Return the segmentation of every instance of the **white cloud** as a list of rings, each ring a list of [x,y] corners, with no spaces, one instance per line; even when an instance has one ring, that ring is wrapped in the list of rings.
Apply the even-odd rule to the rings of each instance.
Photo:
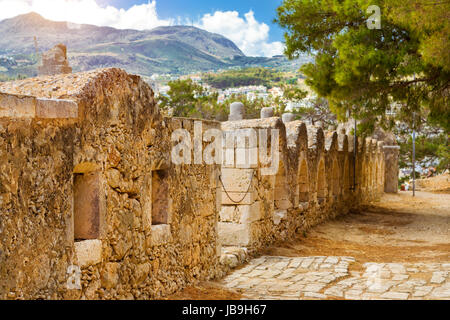
[[[90,24],[102,26],[108,26],[120,29],[129,29],[144,30],[162,26],[172,25],[176,23],[176,19],[160,19],[157,13],[155,0],[140,5],[136,5],[126,10],[116,8],[112,6],[100,7],[95,0],[0,0],[0,20],[31,12],[36,12],[47,19],[57,21],[67,21],[79,24]],[[253,11],[249,11],[242,19],[237,11],[217,11],[213,14],[206,14],[194,25],[205,30],[223,35],[233,41],[246,55],[255,56],[270,56],[282,54],[284,46],[281,42],[269,42],[269,25],[256,21]]]
[[[133,29],[140,30],[151,29],[158,26],[170,25],[174,20],[162,20],[158,18],[156,7],[156,1],[150,1],[146,4],[136,5],[126,10],[117,8],[110,6],[103,7],[99,6],[95,0],[0,0],[0,20],[12,17],[33,11],[41,15],[45,18],[56,21],[67,21],[80,24],[90,24],[102,26],[108,26],[120,29]]]
[[[278,55],[283,53],[284,45],[280,42],[268,42],[270,28],[267,24],[258,22],[255,18],[253,11],[250,11],[244,15],[244,19],[240,17],[238,11],[225,11],[227,12],[217,11],[213,14],[205,14],[196,25],[196,26],[205,30],[223,35],[233,41],[246,55],[255,56],[269,56]]]

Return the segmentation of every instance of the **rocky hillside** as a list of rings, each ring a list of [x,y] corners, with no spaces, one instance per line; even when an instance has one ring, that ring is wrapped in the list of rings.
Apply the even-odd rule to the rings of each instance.
[[[129,72],[148,76],[154,73],[175,73],[182,74],[200,71],[214,70],[236,66],[285,66],[291,64],[282,56],[270,58],[258,57],[246,57],[238,47],[230,40],[220,35],[211,33],[194,27],[186,26],[159,27],[148,31],[126,30],[120,30],[109,27],[100,27],[92,25],[83,25],[66,22],[56,22],[47,20],[35,13],[30,13],[13,18],[0,21],[0,53],[3,57],[0,61],[0,72],[10,75],[24,74],[29,76],[34,75],[39,58],[36,54],[34,38],[36,37],[40,52],[48,50],[58,43],[65,43],[68,48],[70,64],[75,71],[85,71],[97,68],[110,67],[117,67],[125,69]]]

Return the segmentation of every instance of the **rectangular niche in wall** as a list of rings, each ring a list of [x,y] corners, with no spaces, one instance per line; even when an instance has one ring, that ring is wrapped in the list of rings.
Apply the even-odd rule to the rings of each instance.
[[[75,240],[83,240],[98,239],[100,236],[101,212],[101,198],[100,194],[101,190],[100,181],[100,171],[91,171],[84,173],[75,173],[73,182],[74,188],[74,236]]]
[[[152,172],[152,225],[168,224],[169,197],[168,178],[168,174],[167,170],[156,170]]]

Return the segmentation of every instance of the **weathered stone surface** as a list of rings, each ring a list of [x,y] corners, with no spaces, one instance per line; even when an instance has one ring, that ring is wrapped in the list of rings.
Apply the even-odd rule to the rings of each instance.
[[[119,264],[117,263],[106,263],[101,276],[101,282],[102,286],[106,289],[110,289],[114,288],[118,285],[119,281]]]
[[[66,46],[62,44],[57,44],[54,48],[42,54],[42,66],[38,66],[38,75],[48,75],[65,74],[72,73],[72,69],[69,65],[67,58],[67,50]]]
[[[168,243],[171,239],[171,234],[170,225],[166,224],[162,224],[158,225],[153,225],[151,229],[152,231],[151,235],[151,239],[152,245],[156,246],[161,245]]]
[[[234,246],[246,246],[250,244],[250,229],[248,224],[229,223],[225,222],[219,222],[218,229],[219,238],[220,242],[229,245]]]
[[[274,108],[272,107],[265,107],[261,109],[260,117],[263,119],[265,118],[269,118],[274,116]]]
[[[81,268],[90,266],[95,265],[102,262],[102,244],[101,240],[84,240],[75,242],[74,246],[78,264]]]
[[[253,169],[248,169],[226,168],[222,168],[221,177],[223,185],[226,191],[231,192],[245,192],[254,190],[254,186],[252,182],[252,178],[255,174]]]
[[[295,115],[291,113],[285,113],[283,114],[282,115],[282,119],[283,123],[286,123],[291,122],[295,120]]]
[[[193,137],[194,119],[165,119],[158,113],[151,88],[138,77],[117,69],[104,69],[82,73],[56,75],[0,84],[0,97],[16,95],[18,106],[8,111],[29,110],[26,118],[11,118],[14,113],[0,119],[0,145],[1,171],[7,175],[0,175],[0,221],[7,226],[0,234],[0,252],[13,241],[19,249],[0,256],[0,299],[12,294],[17,298],[28,299],[51,296],[56,299],[142,299],[159,298],[201,279],[206,280],[221,274],[225,268],[220,267],[220,246],[217,233],[217,219],[220,207],[220,190],[218,182],[219,165],[172,166],[170,159],[171,132],[184,125]],[[105,220],[99,226],[106,231],[93,240],[76,242],[74,234],[74,176],[98,170],[103,182],[94,190],[105,196]],[[168,170],[166,191],[159,196],[167,199],[168,226],[152,226],[152,187],[151,170]],[[67,289],[68,268],[73,265],[81,267],[81,289]],[[45,122],[34,113],[37,100],[45,101],[48,107]],[[203,131],[220,128],[220,124],[213,121],[203,121]],[[28,262],[19,272],[15,271],[25,258]],[[22,272],[30,276],[25,280],[15,275]],[[69,109],[55,109],[63,102]],[[78,116],[72,113],[77,105]],[[56,99],[65,101],[48,101],[44,99]],[[88,207],[95,207],[95,200]],[[47,252],[44,260],[41,252]]]
[[[230,105],[230,110],[229,121],[235,121],[244,119],[245,113],[245,109],[243,104],[239,102],[235,102]]]
[[[15,95],[5,94],[0,92],[0,118],[4,117],[15,118],[31,118],[35,117],[36,113],[36,99],[32,97],[21,96]]]
[[[48,99],[41,98],[37,99],[36,110],[36,118],[61,118],[63,119],[68,118],[78,118],[78,106],[76,102],[68,100],[64,100]]]
[[[250,205],[230,205],[226,206],[226,205],[222,206],[220,214],[220,221],[224,222],[247,223],[253,222],[262,219],[261,206],[261,202],[257,201]]]

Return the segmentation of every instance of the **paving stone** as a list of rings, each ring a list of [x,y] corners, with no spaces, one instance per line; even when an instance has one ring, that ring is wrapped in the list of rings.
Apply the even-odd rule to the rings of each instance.
[[[286,288],[290,290],[294,290],[300,292],[301,292],[305,286],[304,284],[296,283],[295,283],[291,285]]]
[[[326,289],[324,292],[324,294],[330,296],[343,297],[344,295],[344,291],[338,287],[333,287]]]
[[[313,298],[324,299],[328,297],[326,295],[315,292],[305,292],[304,294],[304,298],[305,297]]]
[[[377,300],[379,299],[379,295],[378,294],[370,293],[364,293],[361,295],[361,299],[364,300]]]
[[[432,297],[441,298],[450,298],[450,289],[440,288],[436,288],[432,291],[431,295]]]
[[[402,274],[406,273],[406,269],[403,265],[396,263],[397,264],[392,263],[390,264],[388,264],[388,266],[392,273],[398,274]]]
[[[309,268],[313,262],[315,260],[310,258],[309,259],[305,259],[301,264],[301,267],[305,269]]]
[[[324,284],[316,283],[312,284],[309,284],[304,287],[303,291],[314,292],[318,292],[324,288],[325,286]]]
[[[285,260],[287,261],[282,261],[272,265],[272,268],[279,269],[277,270],[282,270],[288,266],[290,262],[290,260]]]
[[[416,287],[415,292],[414,291],[413,296],[420,297],[422,297],[429,294],[433,288],[432,286],[423,286],[419,287]]]
[[[345,257],[325,256],[292,258],[282,257],[267,256],[258,258],[257,262],[251,261],[244,267],[233,272],[220,282],[226,287],[242,290],[244,298],[255,299],[324,299],[328,297],[333,297],[349,299],[384,299],[388,300],[397,299],[441,299],[450,300],[450,282],[446,280],[450,272],[447,269],[450,264],[424,263],[405,264],[397,263],[365,263],[365,272],[348,271],[348,265],[352,260]],[[411,278],[412,274],[433,272],[431,285],[427,284],[427,280]],[[323,292],[325,286],[330,286]],[[346,278],[339,281],[340,277]]]
[[[290,272],[288,271],[284,271],[282,274],[277,277],[277,279],[284,280],[292,278],[294,275],[295,274],[291,271]],[[293,269],[289,269],[287,270],[292,270]]]
[[[434,272],[430,281],[432,283],[439,284],[443,283],[446,279],[446,272]]]
[[[323,263],[326,258],[327,257],[322,256],[318,256],[314,258],[314,262],[319,264]]]
[[[347,290],[344,295],[345,299],[355,300],[356,299],[360,299],[363,292],[362,290],[358,290],[350,289],[352,290]]]
[[[392,278],[392,280],[397,281],[407,280],[409,277],[409,275],[403,274],[395,274]]]
[[[408,299],[409,294],[408,293],[396,292],[387,292],[383,294],[382,293],[381,298],[393,299],[397,299],[404,300]]]
[[[266,273],[266,270],[260,270],[262,269],[258,270],[257,269],[253,270],[246,274],[246,276],[251,277],[257,277],[262,275]]]
[[[288,268],[292,268],[296,269],[303,263],[304,259],[291,259],[290,264],[289,262]]]
[[[339,258],[337,257],[327,257],[324,262],[330,264],[337,264],[339,262]]]
[[[277,276],[282,272],[278,271],[268,271],[270,272],[265,272],[259,276],[260,278],[267,279],[273,278]]]
[[[392,286],[393,285],[380,283],[375,283],[368,287],[368,292],[375,293],[383,293],[389,290]]]

